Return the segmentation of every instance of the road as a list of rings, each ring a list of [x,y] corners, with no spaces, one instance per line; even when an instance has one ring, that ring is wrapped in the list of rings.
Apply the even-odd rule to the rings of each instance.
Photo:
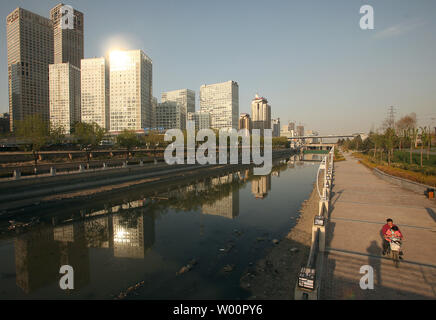
[[[436,299],[436,228],[436,201],[427,199],[424,195],[417,194],[381,180],[347,153],[346,160],[335,165],[335,177],[331,203],[330,220],[327,228],[327,255],[323,269],[321,293],[321,299]],[[404,249],[405,256],[398,269],[389,258],[382,256],[382,240],[380,231],[387,218],[392,218],[399,227],[405,236]],[[362,290],[359,285],[362,275],[359,268],[364,265],[371,265],[374,271],[374,289]]]

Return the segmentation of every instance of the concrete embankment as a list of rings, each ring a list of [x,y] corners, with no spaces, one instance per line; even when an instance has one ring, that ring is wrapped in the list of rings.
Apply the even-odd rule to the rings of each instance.
[[[239,166],[243,167],[248,165],[177,165],[171,166],[164,164],[153,165],[135,166],[123,168],[93,171],[87,171],[71,175],[47,176],[40,178],[4,181],[0,182],[0,212],[5,216],[7,211],[16,210],[33,205],[42,201],[55,201],[77,197],[93,195],[145,184],[150,185],[155,185],[198,175],[203,175],[214,172],[225,170],[229,170]],[[288,156],[292,154],[292,150],[278,150],[273,152],[273,158]]]

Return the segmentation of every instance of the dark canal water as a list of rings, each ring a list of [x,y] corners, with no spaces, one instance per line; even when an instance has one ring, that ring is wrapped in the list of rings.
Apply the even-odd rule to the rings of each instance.
[[[143,281],[143,285],[127,297],[135,299],[245,299],[250,294],[239,286],[239,281],[244,271],[264,255],[266,249],[274,245],[271,240],[283,238],[295,223],[301,203],[309,196],[316,177],[317,163],[297,161],[292,157],[288,163],[277,163],[269,176],[253,176],[251,170],[242,170],[187,183],[182,186],[157,192],[151,197],[141,197],[141,190],[129,190],[122,201],[113,198],[102,201],[81,200],[80,209],[67,205],[45,211],[40,223],[27,231],[18,233],[4,231],[0,244],[0,299],[37,299],[41,298],[68,299],[112,299],[131,286]],[[74,268],[74,290],[64,291],[59,288],[60,267],[67,264]],[[187,272],[177,275],[178,271],[194,259],[197,263]]]

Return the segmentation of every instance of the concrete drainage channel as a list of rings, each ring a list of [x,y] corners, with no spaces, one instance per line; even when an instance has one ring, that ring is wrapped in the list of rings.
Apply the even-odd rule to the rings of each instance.
[[[173,176],[188,175],[192,176],[198,172],[206,170],[213,170],[217,168],[232,168],[241,164],[231,165],[187,165],[187,164],[172,166],[164,164],[149,167],[138,165],[125,168],[116,168],[108,170],[86,171],[74,174],[51,176],[46,176],[38,178],[0,181],[0,211],[16,210],[39,202],[41,197],[89,189],[125,183],[143,179],[155,179],[143,183],[152,184],[159,183],[169,179]],[[292,154],[291,150],[273,152],[273,158],[288,156]]]

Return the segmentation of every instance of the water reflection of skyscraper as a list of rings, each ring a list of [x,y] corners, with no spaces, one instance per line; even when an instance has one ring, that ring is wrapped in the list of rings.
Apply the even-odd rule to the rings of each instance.
[[[203,214],[220,216],[232,219],[239,215],[239,186],[231,184],[233,183],[235,178],[239,179],[240,175],[237,173],[232,173],[218,177],[211,178],[210,185],[215,187],[220,186],[217,197],[219,198],[212,203],[202,203],[202,212]],[[223,185],[229,185],[230,189],[224,188]]]
[[[60,278],[59,270],[62,265],[72,265],[74,272],[74,281],[75,289],[84,288],[90,281],[90,265],[89,248],[113,249],[115,257],[144,258],[146,253],[152,246],[155,238],[154,229],[154,218],[152,214],[145,214],[143,207],[140,212],[125,212],[113,215],[109,215],[57,226],[46,226],[34,229],[26,233],[17,236],[14,243],[15,251],[16,283],[27,295],[41,288],[58,282]],[[123,235],[122,240],[119,235]]]
[[[58,268],[63,265],[69,265],[73,267],[74,271],[74,288],[78,289],[82,288],[88,284],[90,279],[90,261],[85,234],[85,226],[83,220],[72,224],[56,227],[53,229],[54,239],[59,247],[60,259]]]
[[[256,199],[262,199],[266,197],[271,189],[271,174],[267,175],[258,177],[257,179],[253,179],[251,183],[252,188],[252,192]]]
[[[112,219],[114,233],[113,240],[114,256],[121,258],[144,258],[148,250],[150,250],[155,240],[155,229],[154,218],[152,214],[145,214],[142,209],[140,213],[138,216],[134,213],[125,214],[118,214],[113,216]]]
[[[15,252],[16,284],[27,294],[28,294],[48,284],[53,283],[58,279],[59,271],[60,251],[53,238],[53,232],[51,228],[40,228],[24,234],[17,236],[14,242]]]

